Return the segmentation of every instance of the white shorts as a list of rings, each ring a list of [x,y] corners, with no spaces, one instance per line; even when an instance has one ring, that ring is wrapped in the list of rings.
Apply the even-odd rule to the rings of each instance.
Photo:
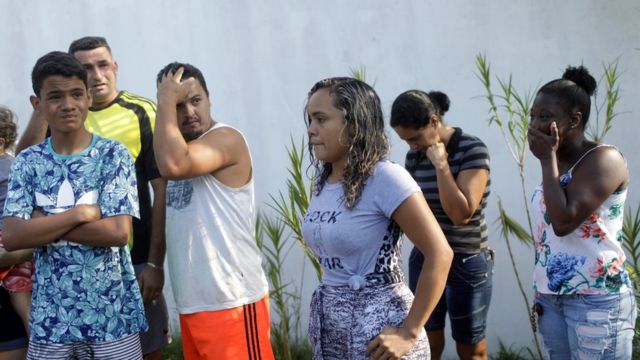
[[[56,360],[65,360],[69,359],[88,360],[93,359],[98,360],[102,359],[117,360],[140,360],[143,358],[140,344],[139,333],[134,333],[117,340],[99,343],[87,343],[53,344],[36,343],[30,342],[28,347],[27,360],[41,360],[39,359]]]

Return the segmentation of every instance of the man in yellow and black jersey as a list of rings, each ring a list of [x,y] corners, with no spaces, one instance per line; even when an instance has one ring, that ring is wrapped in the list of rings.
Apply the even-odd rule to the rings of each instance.
[[[117,79],[118,63],[113,59],[110,47],[104,37],[83,37],[72,42],[69,48],[69,53],[82,63],[87,71],[89,88],[93,96],[92,104],[84,126],[91,132],[123,143],[128,149],[134,162],[136,170],[140,210],[140,219],[134,218],[133,225],[131,255],[145,305],[145,311],[149,325],[149,331],[141,334],[142,349],[146,359],[162,359],[162,349],[170,340],[167,308],[162,292],[164,281],[163,267],[165,254],[165,200],[166,182],[161,178],[155,162],[153,146],[153,131],[155,126],[156,106],[152,101],[126,91],[117,91]],[[26,147],[43,141],[47,132],[47,123],[34,113],[17,147],[16,152]],[[150,197],[149,183],[153,190],[153,202]]]

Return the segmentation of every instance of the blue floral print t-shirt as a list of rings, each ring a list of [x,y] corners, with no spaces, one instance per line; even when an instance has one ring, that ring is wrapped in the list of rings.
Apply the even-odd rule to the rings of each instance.
[[[147,329],[142,300],[127,247],[93,247],[60,239],[48,245],[36,248],[34,254],[35,267],[30,322],[30,341],[37,343],[59,344],[79,342],[96,343],[115,340]],[[139,216],[135,173],[131,158],[126,148],[117,142],[93,135],[91,144],[79,154],[65,156],[55,153],[48,138],[44,143],[30,147],[19,154],[12,166],[4,210],[4,215],[30,219],[34,210],[47,215],[60,213],[82,204],[98,204],[103,217],[122,215]]]
[[[535,258],[533,282],[534,291],[541,293],[559,295],[582,295],[597,294],[601,295],[625,293],[631,288],[629,277],[624,267],[625,257],[621,242],[622,238],[623,211],[627,192],[626,188],[613,193],[573,232],[565,236],[555,235],[546,207],[542,185],[539,185],[534,192],[532,199],[532,215],[537,231],[535,242]],[[566,187],[571,182],[573,168],[584,158],[585,154],[569,171],[560,178],[561,186]]]

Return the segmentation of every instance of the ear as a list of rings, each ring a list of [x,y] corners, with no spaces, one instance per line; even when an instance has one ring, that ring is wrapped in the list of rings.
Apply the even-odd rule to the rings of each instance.
[[[570,127],[571,129],[578,128],[582,123],[582,113],[578,111],[571,114],[570,117],[569,122],[570,120]]]
[[[437,114],[433,114],[430,118],[429,121],[429,125],[435,128],[437,128],[440,124],[440,118]]]
[[[117,61],[114,60],[114,72],[117,76],[118,68],[119,70],[119,66],[117,62]]]
[[[31,103],[34,110],[35,111],[37,111],[40,104],[40,100],[37,96],[33,95],[32,94],[29,98],[30,102]]]

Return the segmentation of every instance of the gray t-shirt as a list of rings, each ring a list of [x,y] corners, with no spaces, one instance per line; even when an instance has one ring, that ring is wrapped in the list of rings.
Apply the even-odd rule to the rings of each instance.
[[[14,157],[6,153],[0,156],[0,204],[4,209],[4,203],[7,195],[8,179],[10,171],[11,165],[14,161]],[[3,223],[3,216],[0,216],[0,230],[2,229]]]
[[[359,201],[353,209],[349,210],[344,206],[344,193],[341,183],[325,184],[320,194],[312,196],[308,211],[303,220],[302,229],[305,241],[317,255],[324,272],[322,281],[324,285],[334,286],[350,285],[354,290],[363,287],[371,275],[393,274],[401,274],[400,263],[401,247],[400,230],[391,217],[399,205],[412,194],[421,191],[417,184],[403,167],[389,161],[381,161],[376,164],[373,174],[367,180]]]

